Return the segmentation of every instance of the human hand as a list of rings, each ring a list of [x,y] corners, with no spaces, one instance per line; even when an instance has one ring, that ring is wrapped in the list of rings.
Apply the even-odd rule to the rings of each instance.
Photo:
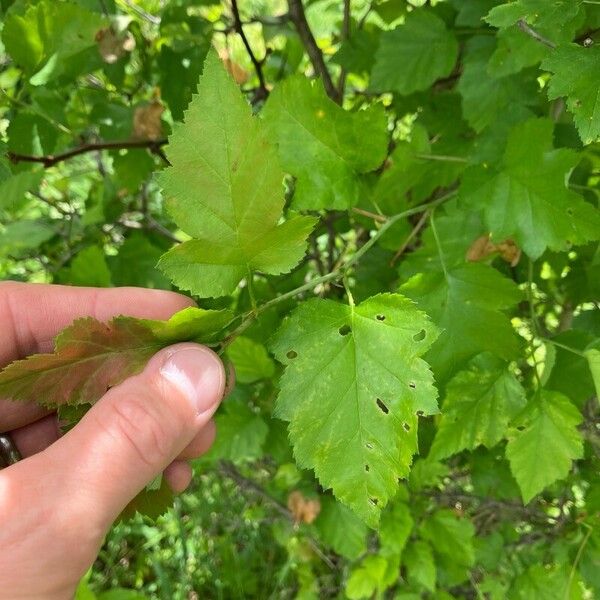
[[[72,597],[79,580],[94,561],[107,531],[128,502],[162,471],[175,492],[184,490],[191,481],[191,469],[185,460],[202,455],[210,446],[215,436],[214,415],[225,389],[225,373],[221,361],[210,349],[191,343],[183,343],[161,350],[149,362],[143,372],[110,389],[73,429],[59,439],[57,417],[37,406],[0,399],[0,432],[9,432],[24,459],[0,471],[0,600],[62,600]],[[52,351],[54,336],[78,317],[90,315],[104,322],[119,313],[143,318],[165,319],[192,303],[188,298],[170,292],[132,288],[97,289],[0,282],[0,367],[33,353]]]

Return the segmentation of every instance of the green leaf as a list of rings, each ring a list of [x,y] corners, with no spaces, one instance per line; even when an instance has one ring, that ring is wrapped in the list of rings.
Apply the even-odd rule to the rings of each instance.
[[[116,317],[106,324],[89,317],[78,319],[56,337],[54,353],[32,355],[25,359],[13,362],[0,373],[0,395],[8,399],[32,402],[51,407],[56,407],[65,404],[92,404],[102,397],[109,388],[118,384],[128,377],[140,372],[151,357],[161,348],[183,341],[211,342],[231,320],[232,316],[228,310],[205,310],[197,308],[187,308],[175,314],[167,321],[149,320],[123,316]]]
[[[243,398],[236,398],[237,391],[233,391],[233,396],[227,399],[222,410],[217,415],[215,419],[218,432],[216,439],[207,456],[208,459],[224,459],[232,461],[236,464],[257,459],[263,456],[263,448],[268,432],[268,427],[263,418],[250,408]]]
[[[382,512],[381,519],[381,524],[379,533],[381,545],[381,552],[385,555],[395,555],[400,556],[410,536],[414,523],[408,505],[403,502],[399,502],[395,501]]]
[[[516,578],[511,585],[508,595],[509,600],[580,600],[584,597],[579,590],[579,576],[570,564],[563,568],[552,565],[545,566],[540,564],[534,564]]]
[[[7,255],[19,256],[30,250],[38,249],[38,247],[49,240],[56,235],[56,229],[51,222],[39,219],[40,220],[23,220],[10,223],[0,229],[0,254]]]
[[[450,559],[458,565],[472,566],[475,559],[473,543],[475,529],[471,521],[457,516],[451,509],[440,509],[424,520],[419,529],[422,538],[431,544],[435,552]]]
[[[273,361],[269,356],[264,346],[247,337],[237,337],[227,349],[227,355],[234,365],[236,376],[236,381],[243,383],[252,383],[264,379],[271,378],[275,372],[275,365]]]
[[[37,170],[35,171],[25,171],[13,174],[6,179],[0,182],[0,207],[4,210],[12,211],[22,206],[25,201],[25,196],[27,192],[37,189],[43,177],[43,171]]]
[[[568,176],[579,160],[578,154],[568,149],[552,150],[553,123],[548,119],[533,119],[517,126],[510,132],[502,166],[498,169],[482,166],[467,170],[461,186],[460,197],[471,207],[483,207],[485,221],[495,240],[513,238],[532,259],[536,259],[548,248],[558,251],[565,251],[570,245],[583,243],[600,238],[600,212],[580,196],[567,188]]]
[[[107,23],[102,17],[79,6],[74,2],[56,2],[52,0],[42,0],[41,2],[33,3],[21,14],[16,10],[10,10],[4,21],[2,40],[8,53],[30,76],[30,82],[34,85],[43,85],[61,75],[75,76],[93,62],[100,65],[100,56],[96,49],[95,34]]]
[[[554,73],[548,85],[548,95],[551,100],[565,96],[568,110],[573,113],[574,120],[583,143],[588,144],[598,140],[600,136],[600,89],[597,83],[597,74],[600,69],[600,49],[594,45],[588,48],[575,44],[569,44],[558,47],[542,64],[542,68]]]
[[[432,548],[426,541],[420,540],[415,540],[407,546],[403,554],[402,561],[407,570],[407,576],[408,580],[411,584],[421,586],[430,591],[434,591],[436,582],[436,568]]]
[[[400,290],[415,301],[433,320],[443,330],[426,357],[440,380],[444,380],[461,367],[468,359],[481,352],[488,351],[508,361],[516,356],[519,348],[516,335],[508,318],[499,311],[515,305],[522,297],[516,285],[493,268],[479,263],[469,263],[449,270],[446,275],[442,272],[418,274],[401,286]]]
[[[155,266],[162,253],[161,249],[153,244],[146,236],[138,232],[133,232],[118,249],[118,254],[107,259],[113,281],[116,286],[136,286],[148,288],[170,289],[170,282]]]
[[[329,496],[323,496],[321,500],[321,510],[315,524],[318,531],[320,539],[337,553],[350,560],[355,560],[366,551],[366,545],[368,529],[362,520],[357,517],[348,507]]]
[[[97,246],[89,246],[85,248],[74,257],[69,266],[58,272],[57,279],[60,283],[82,286],[109,287],[112,285],[110,272],[107,265],[103,249]]]
[[[351,600],[357,600],[365,598],[380,597],[383,592],[393,583],[397,576],[395,561],[386,558],[381,556],[372,555],[366,557],[357,568],[353,570],[347,582],[345,591],[347,597]]]
[[[332,489],[337,498],[344,502],[371,526],[376,526],[380,511],[396,491],[398,478],[407,476],[412,456],[417,450],[417,413],[430,414],[437,412],[436,393],[428,366],[420,357],[430,346],[437,334],[436,328],[408,299],[396,294],[383,294],[371,298],[356,306],[347,306],[328,300],[315,299],[302,303],[281,326],[272,345],[276,358],[287,367],[281,380],[275,415],[290,422],[289,430],[295,456],[300,466],[313,468],[323,487]]]
[[[360,174],[372,171],[381,165],[386,156],[388,142],[386,118],[382,106],[373,106],[366,110],[351,112],[344,110],[327,97],[320,82],[311,82],[303,76],[296,76],[287,80],[275,88],[264,109],[264,118],[273,139],[277,141],[279,155],[283,168],[296,178],[293,207],[301,210],[336,209],[346,209],[356,204],[364,192]]]
[[[585,356],[588,362],[594,383],[596,391],[596,395],[599,400],[600,398],[600,350],[596,349],[590,349],[585,352]]]
[[[533,81],[515,75],[500,77],[488,72],[488,63],[496,47],[494,38],[487,36],[476,36],[467,41],[463,70],[457,88],[461,95],[464,117],[476,132],[480,132],[490,125],[496,123],[499,114],[505,114],[508,109],[512,113],[522,114],[522,118],[532,115],[528,107],[537,103],[537,87]]]
[[[217,296],[231,293],[250,269],[270,274],[285,273],[294,267],[305,254],[306,240],[316,221],[311,217],[296,216],[279,225],[284,203],[282,180],[283,174],[279,167],[275,148],[267,139],[265,128],[261,120],[252,116],[250,108],[215,53],[210,51],[196,94],[186,111],[185,124],[175,124],[166,154],[173,165],[160,173],[158,180],[164,192],[167,208],[181,228],[194,238],[175,247],[160,259],[159,268],[169,276],[177,286],[200,296]]]
[[[391,31],[385,32],[380,36],[380,42],[371,76],[370,88],[377,91],[394,91],[404,95],[426,89],[438,79],[448,76],[452,71],[458,55],[458,42],[439,17],[425,10],[415,10],[408,14],[403,24]]]
[[[472,210],[467,213],[458,206],[456,201],[450,201],[435,211],[435,223],[437,236],[443,249],[445,266],[451,269],[460,265],[464,265],[467,252],[473,242],[486,233],[485,228],[479,215]],[[434,272],[439,272],[442,268],[438,249],[432,227],[427,227],[421,237],[421,244],[412,252],[405,257],[400,264],[399,271],[403,279],[408,279],[417,273]]]
[[[429,456],[438,459],[445,458],[466,449],[473,450],[480,445],[491,448],[504,437],[509,423],[525,405],[525,392],[516,377],[503,366],[499,365],[492,370],[485,369],[475,366],[468,370],[459,372],[446,386],[446,396],[444,400],[441,419],[438,424],[438,429]]]
[[[571,468],[572,461],[583,457],[583,441],[577,427],[582,420],[582,416],[575,406],[561,393],[542,390],[530,402],[528,406],[514,423],[516,429],[512,434],[506,448],[506,455],[510,463],[511,470],[519,485],[524,503],[528,502],[537,494],[554,482],[567,476]]]

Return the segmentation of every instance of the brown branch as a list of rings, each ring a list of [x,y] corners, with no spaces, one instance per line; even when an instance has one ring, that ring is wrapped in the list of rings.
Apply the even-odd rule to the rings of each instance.
[[[231,7],[234,20],[233,28],[238,33],[241,39],[252,63],[259,81],[259,87],[255,96],[255,100],[263,100],[267,98],[269,94],[266,83],[262,67],[264,60],[259,61],[254,53],[244,32],[238,6],[237,0],[231,0]]]
[[[220,461],[220,468],[221,473],[236,483],[240,489],[251,492],[258,496],[279,513],[283,517],[295,523],[294,517],[290,510],[254,481],[246,477],[239,472],[232,462],[224,461]],[[330,569],[336,569],[336,566],[320,547],[317,541],[312,537],[307,534],[306,538],[313,550]]]
[[[554,50],[557,46],[554,42],[544,37],[526,23],[525,19],[519,19],[517,22],[517,26],[525,33],[537,41],[550,48]]]
[[[427,211],[422,214],[420,218],[412,230],[396,253],[390,262],[390,267],[393,267],[397,261],[405,251],[411,242],[419,232],[425,224],[430,214],[430,211]]]
[[[316,74],[321,77],[327,95],[335,102],[341,104],[341,97],[333,82],[330,74],[325,63],[323,55],[311,31],[306,18],[301,0],[288,0],[289,16],[295,27],[308,54]]]
[[[341,38],[342,42],[349,40],[351,35],[351,13],[350,0],[344,0],[343,11],[343,21],[341,33]],[[344,94],[347,74],[345,69],[342,66],[338,82],[337,88],[338,96],[342,99]]]
[[[167,144],[168,139],[159,139],[157,140],[132,140],[100,142],[86,143],[60,154],[40,155],[28,155],[11,152],[6,153],[9,160],[16,164],[22,162],[39,163],[48,168],[79,155],[95,151],[108,150],[146,148],[161,158],[168,164],[170,164],[160,146]]]

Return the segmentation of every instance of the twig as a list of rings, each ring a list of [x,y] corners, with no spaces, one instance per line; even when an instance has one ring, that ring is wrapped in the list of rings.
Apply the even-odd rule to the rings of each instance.
[[[90,152],[105,150],[132,149],[139,148],[146,148],[163,159],[168,164],[170,164],[168,160],[162,151],[161,146],[167,144],[168,139],[160,139],[158,140],[132,140],[118,141],[96,142],[84,144],[60,154],[40,155],[28,155],[11,152],[6,153],[9,160],[16,164],[22,162],[39,163],[48,168],[79,155]]]
[[[398,250],[390,262],[390,266],[393,267],[402,254],[403,254],[410,243],[415,237],[425,224],[431,212],[427,211],[422,214],[422,215],[412,230]]]
[[[351,19],[350,0],[344,0],[343,11],[343,22],[341,32],[341,38],[342,42],[349,40],[351,33]],[[343,98],[346,80],[346,71],[343,66],[340,73],[337,87],[337,91],[340,98]]]
[[[243,476],[232,463],[225,461],[221,461],[220,466],[220,471],[227,477],[233,481],[243,490],[250,491],[264,500],[282,516],[292,522],[295,522],[293,514],[286,507],[254,481]],[[326,554],[321,549],[315,539],[307,535],[306,538],[314,551],[323,561],[329,568],[335,570],[336,566]]]
[[[544,37],[535,30],[529,25],[528,25],[524,19],[519,19],[517,22],[517,26],[525,33],[537,41],[550,48],[554,50],[557,46],[554,42]]]
[[[311,31],[306,18],[301,0],[288,0],[289,16],[295,27],[308,54],[316,74],[321,77],[327,95],[335,102],[339,104],[341,101],[341,97],[333,82],[329,72],[324,61],[323,55]]]
[[[432,209],[443,203],[456,194],[456,190],[454,190],[433,201],[414,207],[388,218],[374,235],[343,264],[326,274],[316,278],[295,289],[273,298],[259,306],[254,310],[241,316],[241,323],[222,342],[219,350],[220,354],[240,335],[244,332],[259,315],[273,306],[296,296],[306,291],[312,290],[319,285],[342,279],[351,267],[359,261],[377,242],[386,231],[401,219]]]
[[[262,67],[264,61],[259,61],[254,53],[244,32],[238,5],[237,0],[231,0],[231,7],[234,20],[233,28],[238,33],[242,41],[254,68],[259,81],[259,87],[255,96],[255,100],[263,100],[267,98],[269,94],[266,83]]]
[[[385,222],[389,219],[386,216],[379,214],[363,209],[356,207],[352,207],[352,211],[363,216],[370,218],[378,222]]]

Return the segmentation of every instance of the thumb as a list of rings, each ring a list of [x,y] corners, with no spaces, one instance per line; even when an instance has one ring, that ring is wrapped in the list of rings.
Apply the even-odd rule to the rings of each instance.
[[[129,379],[107,392],[101,400],[91,408],[78,425],[47,450],[46,465],[57,465],[61,472],[61,486],[67,494],[66,502],[73,506],[74,511],[101,528],[108,528],[127,504],[144,486],[169,465],[209,421],[217,408],[225,390],[225,372],[219,357],[208,348],[192,343],[174,345],[161,351],[152,358],[142,373]]]

